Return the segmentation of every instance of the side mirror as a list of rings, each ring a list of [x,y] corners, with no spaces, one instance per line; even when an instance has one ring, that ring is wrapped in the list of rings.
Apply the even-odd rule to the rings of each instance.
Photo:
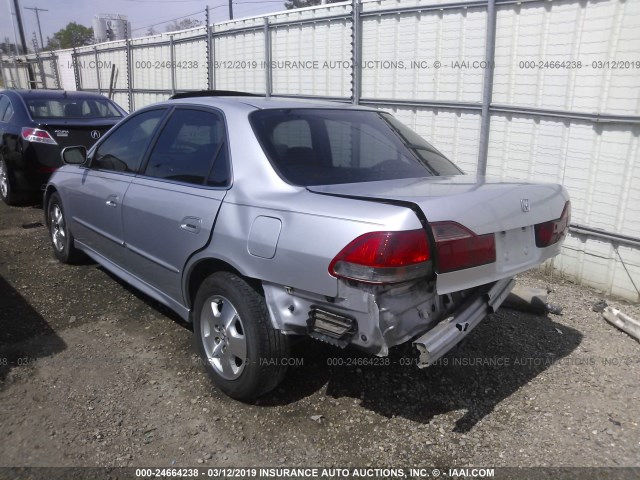
[[[61,155],[62,160],[65,164],[74,165],[81,165],[85,163],[87,159],[87,151],[86,147],[82,146],[69,146],[71,147],[66,147],[62,150]]]

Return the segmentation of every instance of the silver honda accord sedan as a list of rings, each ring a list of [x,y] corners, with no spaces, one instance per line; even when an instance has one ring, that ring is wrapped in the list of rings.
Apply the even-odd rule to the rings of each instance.
[[[570,204],[566,190],[558,184],[538,184],[466,175],[433,146],[388,114],[379,110],[327,102],[235,95],[228,92],[195,92],[143,108],[125,118],[87,152],[84,147],[67,147],[62,154],[65,165],[51,177],[44,195],[45,214],[56,258],[72,264],[84,253],[117,276],[192,322],[197,348],[215,385],[231,397],[248,402],[278,386],[286,372],[291,338],[303,335],[342,348],[351,345],[377,356],[387,356],[390,348],[411,341],[420,368],[434,363],[499,306],[511,290],[514,276],[558,254],[569,224]]]

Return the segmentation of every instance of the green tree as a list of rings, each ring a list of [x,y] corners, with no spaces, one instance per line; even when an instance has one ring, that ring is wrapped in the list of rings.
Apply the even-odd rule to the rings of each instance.
[[[54,34],[48,41],[47,49],[64,49],[84,46],[94,44],[94,35],[93,28],[88,28],[75,22],[70,22],[67,26]]]
[[[184,30],[201,26],[202,22],[201,21],[189,18],[178,21],[174,21],[169,24],[166,28],[166,32],[170,32]]]
[[[287,9],[295,9],[319,5],[323,2],[320,0],[286,0],[284,4]],[[335,3],[341,1],[345,0],[327,0],[326,3]]]

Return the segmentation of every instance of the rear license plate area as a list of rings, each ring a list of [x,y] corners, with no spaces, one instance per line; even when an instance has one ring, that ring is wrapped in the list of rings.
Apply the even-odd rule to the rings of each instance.
[[[529,226],[496,233],[496,261],[498,270],[503,271],[512,270],[517,267],[529,264],[534,261],[535,248],[533,226]]]

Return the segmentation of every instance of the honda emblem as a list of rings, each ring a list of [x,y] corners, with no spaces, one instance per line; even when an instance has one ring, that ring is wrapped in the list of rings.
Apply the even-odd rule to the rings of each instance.
[[[523,212],[529,212],[530,210],[530,208],[529,199],[522,199],[520,200],[521,206],[521,208]]]

